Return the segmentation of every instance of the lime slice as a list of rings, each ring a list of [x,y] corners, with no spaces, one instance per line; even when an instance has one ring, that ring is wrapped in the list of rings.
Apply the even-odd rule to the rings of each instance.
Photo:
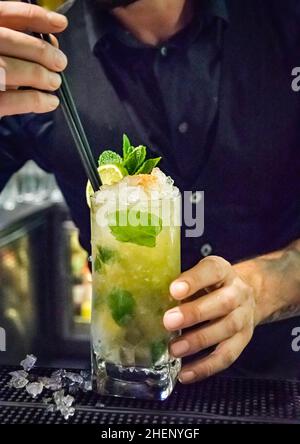
[[[98,171],[101,181],[103,185],[111,185],[120,181],[124,176],[128,175],[127,170],[121,165],[105,164],[98,167]],[[89,207],[91,208],[91,203],[90,199],[94,192],[89,180],[86,187],[86,200]]]
[[[91,197],[94,193],[93,189],[91,185],[90,181],[88,181],[86,187],[86,201],[88,205],[89,208],[91,208],[91,199],[90,199]]]
[[[124,176],[128,175],[127,171],[122,165],[118,164],[119,165],[113,164],[104,164],[99,167],[98,170],[102,184],[105,185],[111,185],[119,182]]]

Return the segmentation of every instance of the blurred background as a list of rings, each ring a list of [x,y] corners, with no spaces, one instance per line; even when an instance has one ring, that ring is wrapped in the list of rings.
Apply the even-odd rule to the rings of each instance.
[[[6,351],[0,353],[0,364],[17,364],[28,352],[37,355],[40,365],[69,366],[85,367],[89,360],[89,326],[91,311],[91,277],[86,253],[79,244],[77,230],[71,220],[65,203],[53,176],[44,172],[33,162],[28,162],[19,172],[14,175],[0,194],[0,326],[6,330]],[[39,0],[38,4],[49,9],[55,10],[64,2],[60,0]]]
[[[38,0],[35,2],[39,5],[44,7],[48,9],[55,10],[59,8],[64,2],[63,0]]]

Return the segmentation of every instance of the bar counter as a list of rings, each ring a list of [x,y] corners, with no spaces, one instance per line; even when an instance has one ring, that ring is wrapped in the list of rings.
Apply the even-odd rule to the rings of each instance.
[[[34,399],[23,389],[8,388],[10,377],[8,373],[18,368],[4,366],[0,368],[0,424],[59,424],[63,423],[78,424],[95,424],[104,425],[129,424],[158,425],[187,424],[193,425],[202,424],[240,424],[244,423],[289,424],[300,424],[300,381],[292,380],[271,380],[232,378],[220,376],[211,378],[205,381],[186,386],[178,384],[170,397],[165,402],[135,400],[122,398],[102,397],[92,391],[86,392],[79,391],[75,396],[75,414],[66,421],[59,412],[48,412],[44,399],[52,393],[48,389]],[[35,368],[31,371],[36,375],[43,376],[49,376],[54,369]]]

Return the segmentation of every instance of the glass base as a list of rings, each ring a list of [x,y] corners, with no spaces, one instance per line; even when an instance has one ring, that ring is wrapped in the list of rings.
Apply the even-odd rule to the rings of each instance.
[[[177,376],[181,367],[181,361],[172,357],[168,363],[156,366],[152,368],[132,367],[126,367],[110,363],[100,359],[93,353],[92,361],[93,373],[93,387],[99,394],[120,397],[151,400],[165,400],[171,393],[176,383]]]

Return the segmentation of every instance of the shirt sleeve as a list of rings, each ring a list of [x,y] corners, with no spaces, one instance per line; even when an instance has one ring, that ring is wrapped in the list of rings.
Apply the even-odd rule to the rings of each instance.
[[[22,117],[5,117],[0,120],[0,192],[1,192],[12,175],[22,167],[30,157],[28,151],[28,149],[31,145],[29,138],[30,138],[29,134],[25,132]]]

